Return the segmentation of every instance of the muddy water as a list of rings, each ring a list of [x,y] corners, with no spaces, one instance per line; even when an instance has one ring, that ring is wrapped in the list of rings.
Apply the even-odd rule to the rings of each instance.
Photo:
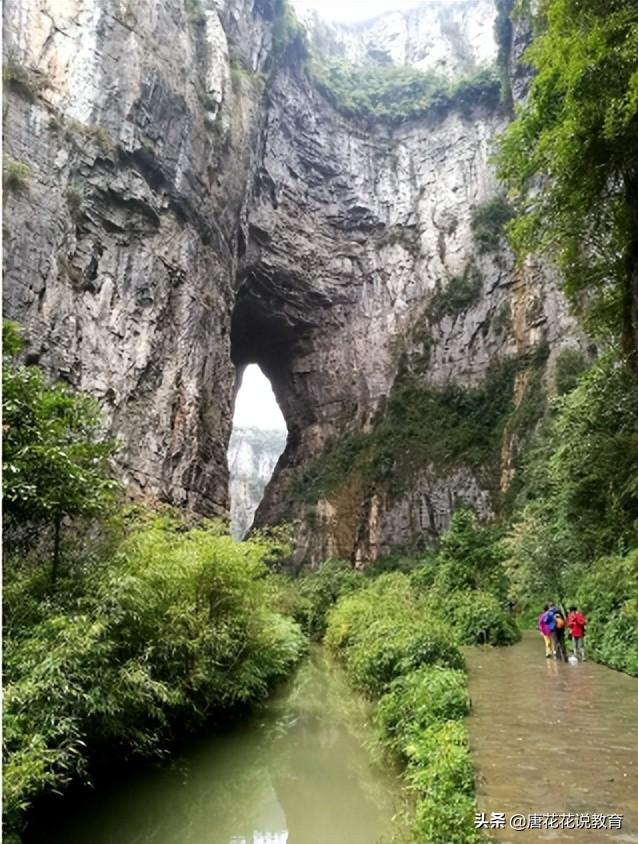
[[[71,802],[61,800],[55,817],[39,818],[27,841],[51,844],[374,844],[391,831],[393,815],[398,805],[399,784],[393,774],[374,766],[364,744],[369,713],[365,703],[350,691],[339,667],[320,650],[313,652],[294,680],[261,710],[256,717],[222,736],[201,739],[164,770],[150,770]]]
[[[508,822],[512,814],[568,813],[623,815],[622,829],[590,829],[492,830],[492,835],[499,844],[537,842],[575,842],[579,844],[638,843],[638,680],[590,662],[574,666],[545,659],[541,635],[531,632],[525,634],[522,642],[509,649],[468,649],[467,655],[473,712],[468,720],[475,763],[478,773],[478,804],[489,820],[492,812],[504,812]]]

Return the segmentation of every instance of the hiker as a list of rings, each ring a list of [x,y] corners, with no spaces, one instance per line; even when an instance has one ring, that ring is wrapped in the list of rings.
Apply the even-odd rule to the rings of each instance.
[[[554,646],[554,655],[556,659],[564,661],[568,660],[565,644],[565,640],[566,624],[565,615],[561,608],[552,604],[548,612],[553,613],[554,619],[554,628],[552,633],[552,637]]]
[[[543,610],[539,616],[538,621],[538,628],[544,640],[545,648],[545,654],[546,658],[551,658],[553,653],[552,642],[552,629],[545,618],[549,609],[549,604],[545,604]]]
[[[567,623],[572,639],[572,643],[573,655],[582,662],[585,658],[584,649],[584,637],[586,622],[585,616],[578,610],[576,606],[572,606],[567,619]]]

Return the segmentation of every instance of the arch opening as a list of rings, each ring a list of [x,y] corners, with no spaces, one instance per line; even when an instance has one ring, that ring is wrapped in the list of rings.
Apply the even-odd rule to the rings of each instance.
[[[286,445],[288,431],[285,420],[274,393],[271,383],[258,364],[251,363],[237,368],[235,405],[232,430],[227,453],[229,473],[229,488],[231,523],[231,535],[236,539],[242,539],[251,528],[257,508],[262,499],[267,485],[271,478],[278,460]]]

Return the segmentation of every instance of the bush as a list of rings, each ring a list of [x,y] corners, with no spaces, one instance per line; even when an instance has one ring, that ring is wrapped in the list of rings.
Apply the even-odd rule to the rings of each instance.
[[[582,578],[577,595],[578,604],[587,616],[588,622],[585,642],[590,655],[613,668],[638,677],[638,549],[624,556],[604,557],[597,560]]]
[[[437,322],[446,316],[456,317],[467,310],[480,299],[483,281],[480,271],[471,262],[465,269],[462,275],[450,278],[445,287],[437,288],[429,303],[427,313],[430,320]]]
[[[434,723],[410,739],[405,746],[405,752],[408,759],[408,779],[413,790],[422,797],[451,790],[461,791],[471,796],[474,785],[474,776],[470,756],[467,730],[461,720],[447,720]],[[468,712],[459,695],[459,704],[454,710],[462,714],[454,717],[459,718]],[[448,689],[448,700],[452,699]]]
[[[511,206],[501,197],[496,197],[476,207],[472,212],[471,224],[474,237],[480,253],[493,252],[497,251],[502,245],[506,227],[508,223],[514,216],[514,212]]]
[[[434,665],[426,665],[395,680],[379,701],[376,712],[376,720],[383,736],[388,739],[392,747],[406,757],[414,758],[414,746],[424,730],[443,721],[462,718],[469,712],[469,700],[464,672]]]
[[[303,629],[312,639],[321,639],[326,631],[328,612],[341,596],[354,592],[362,582],[362,575],[354,570],[348,563],[336,560],[325,561],[316,571],[306,571],[297,580],[292,582],[293,588],[297,592],[298,599],[292,613]]]
[[[382,693],[392,680],[425,664],[438,664],[456,668],[464,667],[464,660],[445,627],[437,617],[431,613],[425,618],[426,606],[413,594],[408,576],[397,573],[382,576],[354,594],[341,600],[329,614],[326,644],[342,656],[349,676],[356,686],[373,695]]]
[[[413,833],[417,841],[473,844],[481,840],[474,826],[473,776],[466,732],[460,720],[470,711],[463,657],[453,641],[453,626],[445,616],[444,601],[424,588],[425,582],[436,578],[436,557],[430,555],[422,564],[421,573],[427,570],[427,578],[395,572],[369,580],[354,594],[341,598],[329,614],[326,642],[342,660],[353,683],[373,696],[379,696],[375,717],[381,744],[407,763],[406,780],[417,796]]]
[[[29,102],[34,102],[42,89],[46,88],[48,83],[45,77],[39,72],[25,66],[12,57],[8,57],[3,66],[3,82],[8,89],[14,92]]]
[[[565,348],[559,354],[556,361],[556,373],[555,377],[556,385],[556,391],[558,395],[563,395],[569,392],[576,387],[580,376],[583,375],[587,368],[587,359],[583,353],[577,348]]]
[[[413,825],[413,830],[417,841],[422,841],[428,844],[479,844],[483,840],[474,823],[476,810],[476,803],[472,797],[459,792],[450,791],[442,795],[424,798],[417,803],[415,821]]]
[[[280,595],[262,560],[269,548],[263,540],[238,544],[208,523],[191,529],[179,518],[164,518],[137,525],[112,557],[82,574],[82,582],[60,580],[56,591],[44,591],[33,575],[14,567],[5,576],[8,585],[5,639],[5,809],[9,828],[18,829],[22,814],[36,795],[46,788],[60,789],[71,779],[85,777],[91,757],[146,755],[162,752],[177,733],[265,696],[273,684],[288,673],[303,652],[305,640],[295,622],[275,611]],[[19,610],[24,603],[30,610],[25,621]]]
[[[480,590],[491,593],[499,599],[503,599],[507,593],[508,584],[503,565],[504,553],[500,544],[501,532],[493,526],[481,526],[473,512],[465,508],[459,508],[454,513],[448,530],[443,536],[435,559],[425,564],[423,571],[417,570],[413,576],[415,584],[421,584],[425,588],[432,587],[438,595],[445,597],[454,592],[466,590]]]
[[[444,616],[452,628],[456,641],[466,645],[478,644],[507,645],[520,640],[520,632],[511,616],[503,610],[497,598],[490,593],[479,591],[467,591],[452,593],[444,604]]]
[[[26,164],[22,162],[11,160],[5,160],[3,166],[3,185],[5,189],[14,193],[20,193],[26,191],[31,175],[31,168]]]

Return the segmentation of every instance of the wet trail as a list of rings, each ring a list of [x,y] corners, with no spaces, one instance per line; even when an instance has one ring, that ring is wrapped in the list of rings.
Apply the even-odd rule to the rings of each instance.
[[[541,637],[536,632],[525,632],[522,642],[510,648],[475,648],[466,650],[473,711],[468,723],[477,774],[478,809],[487,814],[488,823],[492,812],[505,813],[507,824],[512,814],[564,813],[622,815],[622,829],[496,829],[491,832],[496,842],[557,842],[638,844],[638,680],[590,662],[574,666],[545,659]]]

